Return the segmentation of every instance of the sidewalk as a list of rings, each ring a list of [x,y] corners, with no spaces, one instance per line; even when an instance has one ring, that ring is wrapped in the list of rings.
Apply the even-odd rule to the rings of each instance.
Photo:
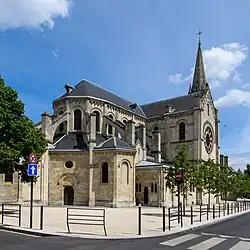
[[[40,230],[40,207],[33,207],[33,230],[29,229],[30,223],[30,208],[26,206],[21,208],[21,227],[18,226],[19,221],[17,216],[18,212],[14,215],[17,218],[4,216],[4,223],[0,225],[2,227],[22,230],[49,234],[75,237],[94,238],[127,238],[152,237],[176,233],[184,230],[188,230],[234,217],[246,213],[250,211],[250,206],[246,210],[238,213],[236,208],[236,214],[234,209],[229,211],[230,215],[227,215],[227,209],[225,212],[225,216],[223,215],[222,206],[216,205],[215,208],[215,219],[213,219],[213,210],[210,209],[208,221],[207,218],[206,206],[202,206],[201,223],[200,220],[200,206],[193,206],[193,225],[191,225],[191,211],[190,207],[186,207],[186,212],[183,218],[183,227],[181,227],[181,223],[178,223],[177,216],[177,209],[171,209],[170,230],[169,229],[169,223],[168,210],[166,207],[166,219],[165,232],[163,232],[163,208],[147,207],[141,207],[141,231],[142,235],[138,235],[138,207],[128,208],[104,208],[106,213],[106,224],[107,236],[105,236],[103,226],[83,225],[70,225],[70,234],[68,233],[67,224],[67,207],[43,207],[43,230]],[[77,215],[77,218],[82,218],[87,216],[93,219],[93,215],[100,214],[99,207],[92,210],[88,207],[78,207],[80,210],[73,210],[77,207],[71,207],[73,208],[72,212]],[[7,205],[5,205],[5,211],[8,209],[13,210],[13,205],[11,208]],[[86,211],[81,210],[86,208]],[[220,219],[219,216],[219,209],[220,211]]]

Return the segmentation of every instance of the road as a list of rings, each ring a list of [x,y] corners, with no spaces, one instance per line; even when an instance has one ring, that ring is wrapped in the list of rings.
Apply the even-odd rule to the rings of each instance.
[[[188,249],[193,250],[205,250],[209,249],[216,250],[250,250],[250,213],[220,223],[212,225],[202,229],[198,229],[188,233],[151,238],[127,240],[104,240],[84,239],[65,237],[37,237],[0,230],[0,250],[14,250],[18,249],[33,250],[80,250],[129,250],[137,249],[144,250],[171,250],[169,249],[180,250]]]

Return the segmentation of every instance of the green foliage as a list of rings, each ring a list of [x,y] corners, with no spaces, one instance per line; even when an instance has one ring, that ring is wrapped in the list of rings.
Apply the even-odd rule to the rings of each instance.
[[[36,153],[38,158],[39,159],[46,150],[47,143],[43,134],[39,129],[35,128],[33,123],[28,117],[24,115],[24,105],[18,98],[17,92],[10,87],[5,85],[4,80],[0,78],[0,172],[2,173],[16,171],[20,171],[21,179],[25,182],[29,181],[27,174],[28,157],[31,152]]]

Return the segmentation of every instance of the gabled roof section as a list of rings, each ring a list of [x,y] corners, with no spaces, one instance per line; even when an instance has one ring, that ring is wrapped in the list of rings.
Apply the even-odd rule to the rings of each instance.
[[[124,99],[117,95],[105,89],[86,80],[81,80],[75,87],[71,92],[65,94],[59,98],[70,97],[90,97],[99,99],[112,103],[117,106],[118,106],[143,117],[145,117],[145,115],[143,111],[139,105],[133,107],[133,103],[129,101]]]
[[[135,150],[135,147],[133,147],[117,137],[112,137],[102,143],[98,146],[97,145],[96,149],[122,149],[131,150]]]
[[[174,113],[175,112],[176,112],[188,110],[197,107],[199,107],[200,103],[200,100],[203,95],[203,91],[199,92],[198,92],[191,94],[178,97],[164,100],[155,102],[143,105],[141,105],[142,108],[147,117],[163,116],[166,111],[166,106],[170,106]]]

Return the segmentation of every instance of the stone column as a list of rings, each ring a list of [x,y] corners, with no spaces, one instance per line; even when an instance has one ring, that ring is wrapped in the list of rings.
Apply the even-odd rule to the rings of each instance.
[[[95,206],[95,193],[93,190],[93,177],[94,173],[93,164],[93,149],[96,145],[96,115],[95,113],[91,113],[90,115],[89,126],[89,204],[87,205],[91,206]]]
[[[42,124],[42,131],[45,135],[46,140],[51,141],[52,143],[53,138],[51,138],[51,136],[48,132],[48,130],[52,123],[52,119],[51,115],[47,112],[44,112],[42,115],[42,119],[41,124],[42,122],[41,126]]]

